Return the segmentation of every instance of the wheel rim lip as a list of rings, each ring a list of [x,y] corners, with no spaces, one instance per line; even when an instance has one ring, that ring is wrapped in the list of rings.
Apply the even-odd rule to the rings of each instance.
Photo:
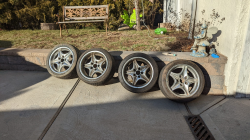
[[[104,76],[102,75],[106,72],[108,65],[108,59],[107,58],[102,52],[98,51],[91,51],[87,53],[79,60],[80,62],[78,67],[81,74],[84,78],[89,79],[93,79],[91,80],[96,79],[97,79],[101,77],[102,76]],[[82,72],[82,67],[81,69],[82,64],[82,60],[88,55],[91,53],[93,53],[94,52],[99,53],[104,57],[106,61],[105,60],[106,64],[106,65],[105,69],[101,75],[97,77],[95,78],[91,78],[87,76]]]
[[[176,96],[180,97],[181,98],[185,98],[193,96],[197,91],[199,89],[200,85],[200,77],[197,71],[191,66],[187,64],[179,64],[174,66],[168,71],[166,79],[166,82],[167,88],[170,89],[170,90],[172,93],[173,94]],[[190,90],[190,94],[189,95],[185,95],[184,93],[184,95],[176,94],[171,88],[170,86],[169,88],[169,85],[168,80],[169,82],[169,77],[171,77],[170,74],[172,71],[173,70],[178,67],[180,66],[186,66],[192,70],[193,71],[190,71],[194,77],[192,78],[197,78],[198,80],[197,84],[196,82],[195,84],[191,91]]]
[[[128,60],[126,62],[123,66],[122,69],[122,78],[123,78],[125,83],[129,86],[133,88],[137,88],[137,89],[146,87],[152,80],[154,75],[154,70],[151,63],[146,59],[142,57],[133,57]],[[126,65],[130,62],[134,60],[135,59],[143,59],[144,60],[149,64],[152,71],[152,75],[149,81],[149,82],[144,85],[139,87],[135,86],[132,85],[128,83],[124,76],[124,69]]]
[[[72,66],[72,64],[75,59],[74,54],[73,56],[73,51],[67,47],[59,47],[53,51],[50,56],[49,61],[49,66],[52,71],[57,74],[63,74],[70,70],[70,69]],[[72,55],[72,62],[69,68],[63,72],[59,72],[54,70],[54,68],[50,65],[52,65],[51,61],[52,57],[56,54],[54,53],[60,49],[65,49],[71,53]]]

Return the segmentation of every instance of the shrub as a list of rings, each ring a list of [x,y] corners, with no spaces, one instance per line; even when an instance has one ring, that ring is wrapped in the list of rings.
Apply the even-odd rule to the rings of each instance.
[[[45,22],[56,22],[58,18],[54,15],[58,13],[62,16],[62,6],[80,6],[87,5],[85,6],[94,5],[104,5],[109,4],[109,27],[112,31],[112,29],[117,29],[117,28],[123,20],[120,16],[123,12],[123,9],[130,9],[131,15],[134,5],[131,0],[72,0],[7,0],[0,0],[0,27],[3,28],[15,29],[22,28],[37,29],[40,27],[40,23]],[[162,9],[160,8],[161,4],[159,0],[156,0],[153,4],[147,0],[144,0],[145,17],[147,24],[153,26],[154,19],[157,12],[161,13]],[[99,29],[105,27],[103,23],[83,23],[79,24],[67,24],[67,26],[73,28],[77,28],[89,26],[92,26]],[[142,9],[141,0],[139,0],[140,13],[142,13]]]

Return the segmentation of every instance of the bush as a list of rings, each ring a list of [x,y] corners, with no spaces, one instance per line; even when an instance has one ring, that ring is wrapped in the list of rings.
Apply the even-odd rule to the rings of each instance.
[[[0,16],[0,23],[3,25],[10,25],[11,29],[26,28],[33,29],[37,29],[40,27],[40,23],[56,22],[56,17],[55,15],[58,9],[57,2],[52,0],[10,0],[7,2],[1,2],[0,5],[0,11],[1,9]]]
[[[16,29],[23,28],[36,29],[40,28],[40,23],[57,22],[57,17],[54,15],[58,13],[62,16],[62,6],[80,6],[87,5],[85,6],[94,5],[104,5],[109,4],[109,27],[112,31],[112,29],[117,29],[117,28],[123,20],[120,16],[123,12],[123,9],[130,9],[131,15],[134,5],[130,0],[115,0],[117,1],[111,0],[7,0],[0,0],[0,27],[3,28]],[[154,4],[153,4],[147,0],[144,0],[145,17],[147,24],[153,25],[153,23],[156,12],[162,12],[162,9],[160,9],[160,1],[156,0]],[[94,26],[92,27],[102,29],[105,27],[103,23],[82,23],[80,24],[67,24],[67,27],[73,28],[77,28],[89,26]],[[139,0],[140,12],[142,14],[142,9],[141,0]]]

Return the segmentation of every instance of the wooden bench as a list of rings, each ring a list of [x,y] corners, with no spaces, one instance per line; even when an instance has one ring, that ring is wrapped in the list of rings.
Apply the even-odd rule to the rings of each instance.
[[[61,24],[76,23],[82,23],[101,22],[106,22],[106,35],[107,35],[108,17],[109,12],[109,8],[108,5],[95,5],[91,6],[63,6],[63,22],[59,22],[59,15],[57,24],[59,24],[60,30],[60,38],[62,35],[62,29]]]

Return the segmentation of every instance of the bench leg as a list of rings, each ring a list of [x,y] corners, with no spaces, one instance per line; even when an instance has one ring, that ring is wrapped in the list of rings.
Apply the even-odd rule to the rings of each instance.
[[[107,26],[108,24],[106,20],[106,22],[106,37],[107,35]]]
[[[62,37],[62,35],[61,24],[59,25],[60,27],[60,37]]]
[[[66,24],[64,24],[64,26],[68,34],[69,34],[67,28],[66,29]]]

